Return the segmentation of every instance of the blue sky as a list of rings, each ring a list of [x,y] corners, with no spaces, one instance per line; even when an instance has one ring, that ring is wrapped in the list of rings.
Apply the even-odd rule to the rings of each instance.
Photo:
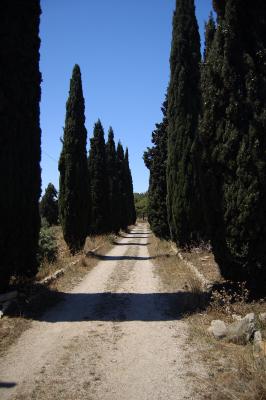
[[[65,116],[65,104],[68,96],[69,82],[74,64],[79,64],[81,69],[86,112],[86,126],[88,133],[88,143],[92,133],[94,123],[100,118],[107,133],[110,124],[114,129],[116,141],[121,140],[123,146],[129,148],[130,163],[133,179],[134,191],[141,192],[148,190],[148,172],[142,160],[143,151],[150,145],[151,134],[155,124],[161,120],[161,106],[169,79],[169,60],[172,26],[172,16],[176,0],[41,0],[42,12],[40,29],[41,45],[40,67],[42,74],[41,122],[42,134],[42,184],[43,190],[50,181],[58,188],[58,173],[57,164],[61,149],[60,137],[62,136]],[[211,10],[211,0],[195,0],[196,10],[201,35],[203,40],[204,24]]]

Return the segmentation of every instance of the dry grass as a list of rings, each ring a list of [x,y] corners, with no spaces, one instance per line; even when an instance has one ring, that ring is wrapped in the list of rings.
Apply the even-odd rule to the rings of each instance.
[[[256,329],[261,331],[263,339],[266,344],[266,325],[259,320],[258,315],[266,310],[266,304],[265,300],[255,301],[252,302],[248,301],[248,292],[243,284],[240,284],[230,291],[228,286],[224,289],[217,290],[213,291],[209,306],[203,313],[190,315],[187,319],[190,327],[190,341],[199,346],[201,358],[209,372],[209,380],[204,382],[207,394],[205,398],[215,400],[266,400],[266,351],[259,354],[255,352],[253,343],[245,345],[229,343],[225,340],[216,340],[207,330],[210,325],[212,320],[219,319],[229,323],[234,322],[233,314],[242,317],[249,313],[254,312],[256,316]]]
[[[182,304],[178,304],[179,310],[182,313],[189,313],[197,309],[201,309],[205,306],[206,300],[206,294],[202,289],[202,283],[186,264],[176,255],[171,246],[171,243],[157,238],[152,235],[150,239],[149,252],[154,259],[154,263],[156,266],[155,272],[160,279],[164,291],[181,293]]]
[[[87,237],[83,250],[72,256],[63,238],[61,227],[57,226],[53,228],[53,232],[56,238],[59,251],[58,252],[58,258],[55,263],[44,262],[41,266],[36,277],[36,281],[40,281],[46,277],[63,268],[65,272],[60,278],[48,285],[55,290],[69,290],[79,282],[91,269],[95,267],[98,261],[92,257],[94,251],[100,250],[104,253],[108,252],[111,248],[114,240],[114,236],[110,234],[108,235],[100,235]]]
[[[216,282],[221,282],[222,278],[220,274],[219,268],[215,260],[213,255],[210,250],[203,246],[195,247],[190,249],[186,251],[182,251],[182,254],[185,259],[193,264],[201,273],[204,277],[204,278],[213,283]]]
[[[92,237],[88,237],[83,250],[72,257],[63,238],[61,227],[57,226],[52,228],[58,244],[58,259],[53,263],[45,262],[41,265],[35,280],[31,280],[20,282],[19,297],[16,303],[11,308],[7,316],[0,320],[0,354],[3,354],[11,344],[15,342],[24,331],[30,327],[31,321],[37,318],[49,308],[61,300],[63,293],[71,290],[75,285],[79,283],[88,272],[95,267],[98,262],[97,258],[91,257],[89,253],[97,247],[100,249],[103,255],[113,247],[113,235],[104,235]],[[64,269],[64,274],[59,277],[48,285],[39,284],[41,280],[60,269]]]
[[[203,313],[190,315],[187,319],[190,329],[190,336],[189,341],[198,346],[200,358],[209,372],[209,379],[202,382],[206,389],[206,399],[219,400],[231,400],[235,399],[242,400],[266,400],[266,361],[264,356],[256,357],[252,343],[245,346],[227,342],[224,340],[216,340],[207,330],[210,325],[212,320],[219,319],[229,322],[233,321],[231,316],[227,315],[215,307],[214,310],[211,306]],[[265,304],[242,305],[238,305],[238,310],[242,316],[251,311],[265,311]],[[266,326],[261,325],[256,328],[260,328],[265,338],[265,330]]]
[[[151,256],[155,257],[156,271],[161,280],[164,289],[170,291],[184,291],[192,293],[192,297],[187,297],[194,300],[187,302],[184,307],[186,312],[185,319],[188,323],[190,329],[189,344],[196,348],[201,361],[208,372],[208,379],[196,377],[199,381],[199,386],[203,388],[201,394],[202,398],[212,400],[266,400],[266,358],[254,352],[253,344],[243,345],[229,343],[224,340],[216,340],[207,330],[213,319],[220,319],[228,323],[233,322],[232,313],[244,317],[247,313],[254,312],[258,317],[259,313],[266,312],[266,300],[248,302],[248,293],[243,285],[239,285],[237,293],[226,290],[216,291],[206,305],[206,297],[202,292],[201,283],[185,263],[175,256],[170,243],[151,237],[149,249]],[[222,285],[223,281],[220,275],[218,267],[211,252],[203,247],[181,252],[184,259],[191,262],[207,280],[214,284]],[[266,325],[257,320],[256,329],[261,331],[263,338],[266,344]]]

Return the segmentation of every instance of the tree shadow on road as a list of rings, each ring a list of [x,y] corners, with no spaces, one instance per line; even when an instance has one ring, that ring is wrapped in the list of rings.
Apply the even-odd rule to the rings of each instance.
[[[143,261],[152,260],[153,258],[154,257],[149,257],[131,256],[108,256],[95,253],[92,256],[100,260],[107,261],[119,261],[128,260]]]
[[[152,232],[144,232],[134,231],[130,231],[132,232],[128,232],[128,234],[136,234],[147,235],[151,235]]]
[[[196,295],[190,292],[166,293],[120,293],[105,292],[101,293],[62,294],[64,302],[59,305],[60,310],[51,312],[44,315],[42,320],[48,322],[95,321],[114,321],[118,322],[135,321],[145,321],[145,322],[178,320],[186,313],[194,312],[197,309],[202,308],[206,301],[206,294]]]
[[[56,296],[57,304],[42,315],[29,313],[25,309],[23,317],[35,320],[52,323],[63,322],[102,321],[118,322],[141,321],[145,322],[164,321],[179,320],[185,315],[193,313],[206,307],[208,302],[208,295],[205,293],[194,293],[181,291],[176,293],[115,293],[111,292],[93,293],[72,293],[56,292],[46,287],[47,292],[50,292],[51,296]]]
[[[1,382],[0,380],[0,388],[4,388],[7,389],[12,388],[16,386],[16,383],[12,382]]]
[[[128,247],[128,245],[135,246],[146,246],[150,244],[151,243],[143,243],[131,242],[121,243],[117,242],[113,242],[114,245],[123,246],[127,245]]]

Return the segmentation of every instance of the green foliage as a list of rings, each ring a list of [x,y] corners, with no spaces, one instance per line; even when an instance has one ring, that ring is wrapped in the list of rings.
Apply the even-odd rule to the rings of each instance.
[[[148,213],[148,193],[134,193],[134,197],[136,213],[137,217],[141,219],[146,217]]]
[[[129,165],[129,159],[128,148],[126,148],[124,163],[125,173],[125,181],[124,183],[126,195],[126,200],[127,220],[127,225],[134,225],[136,221],[136,213],[134,199],[133,188],[133,184],[131,172]]]
[[[0,290],[7,288],[11,274],[32,276],[37,270],[37,262],[36,257],[40,225],[39,208],[39,200],[41,187],[40,172],[40,136],[39,111],[41,75],[39,69],[39,49],[40,45],[39,32],[40,13],[41,13],[39,0],[26,1],[28,2],[0,1],[0,54],[1,62],[0,85],[0,102],[1,116],[0,177],[1,190],[0,203],[0,250],[1,254],[0,265]]]
[[[170,58],[171,74],[168,95],[168,152],[167,175],[167,198],[168,218],[171,237],[180,247],[201,240],[203,226],[198,178],[192,153],[197,134],[198,124],[198,118],[200,110],[200,96],[199,85],[200,77],[199,64],[201,59],[200,50],[200,41],[195,12],[194,0],[176,0],[176,9],[173,20],[173,30],[171,56]]]
[[[58,248],[57,244],[56,239],[51,229],[46,227],[42,227],[40,231],[39,242],[38,255],[38,259],[39,263],[46,261],[50,262],[54,262],[57,258]]]
[[[110,127],[108,135],[108,140],[106,144],[106,169],[108,185],[108,224],[110,232],[118,233],[120,228],[119,223],[119,216],[120,210],[119,199],[118,186],[117,159],[115,144],[114,139],[114,133],[112,128]]]
[[[118,233],[120,229],[126,229],[128,225],[135,223],[136,217],[134,202],[132,180],[128,157],[128,149],[125,155],[121,143],[119,142],[116,150],[115,146],[113,129],[109,128],[108,139],[106,145],[104,138],[104,131],[101,123],[99,119],[95,126],[88,159],[88,165],[90,186],[90,216],[89,233],[95,234],[99,234],[111,232]]]
[[[58,222],[58,206],[57,195],[57,191],[52,183],[49,183],[45,191],[45,193],[41,200],[40,205],[40,213],[41,217],[46,219],[49,225],[56,225]]]
[[[82,87],[81,74],[79,66],[75,64],[70,84],[69,97],[66,106],[66,115],[64,133],[63,146],[59,162],[60,179],[59,200],[59,214],[65,240],[73,254],[82,248],[84,244],[87,232],[88,218],[88,177],[86,147],[87,133],[85,126],[85,117],[84,112],[85,108]]]
[[[167,193],[166,171],[167,153],[167,129],[168,125],[167,112],[167,98],[163,104],[162,110],[164,118],[160,124],[156,124],[156,128],[152,134],[152,138],[153,148],[148,148],[144,155],[144,161],[146,166],[150,172],[148,199],[148,218],[151,228],[155,235],[161,238],[168,239],[169,237],[169,231],[167,209],[166,201]]]
[[[202,86],[204,110],[200,131],[201,155],[201,181],[204,194],[205,211],[208,221],[213,248],[222,272],[227,279],[248,280],[251,285],[265,289],[266,285],[266,232],[265,228],[266,214],[266,165],[265,152],[266,148],[265,135],[266,120],[265,107],[266,74],[265,69],[266,58],[265,13],[263,0],[252,3],[235,0],[220,1],[216,0],[214,5],[218,15],[218,22],[212,40],[207,40],[206,58],[202,68]],[[213,22],[209,21],[208,28],[214,31]]]
[[[119,227],[122,229],[126,229],[128,224],[127,223],[128,214],[127,213],[127,199],[125,183],[126,179],[125,172],[125,159],[124,152],[122,144],[118,141],[117,150],[117,166],[118,182],[119,204],[120,208],[119,219]]]
[[[91,144],[89,153],[88,164],[90,187],[90,205],[89,232],[95,234],[107,233],[109,231],[108,216],[109,203],[108,198],[108,181],[106,167],[106,159],[105,146],[104,131],[100,119],[94,126],[93,138],[89,140]]]

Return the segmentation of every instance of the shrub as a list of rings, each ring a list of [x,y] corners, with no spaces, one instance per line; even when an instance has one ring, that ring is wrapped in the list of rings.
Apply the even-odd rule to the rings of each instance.
[[[40,233],[39,242],[38,255],[38,259],[39,263],[42,263],[45,259],[49,262],[53,262],[55,261],[57,257],[58,249],[55,236],[54,235],[51,229],[50,229],[46,227],[42,227]]]

